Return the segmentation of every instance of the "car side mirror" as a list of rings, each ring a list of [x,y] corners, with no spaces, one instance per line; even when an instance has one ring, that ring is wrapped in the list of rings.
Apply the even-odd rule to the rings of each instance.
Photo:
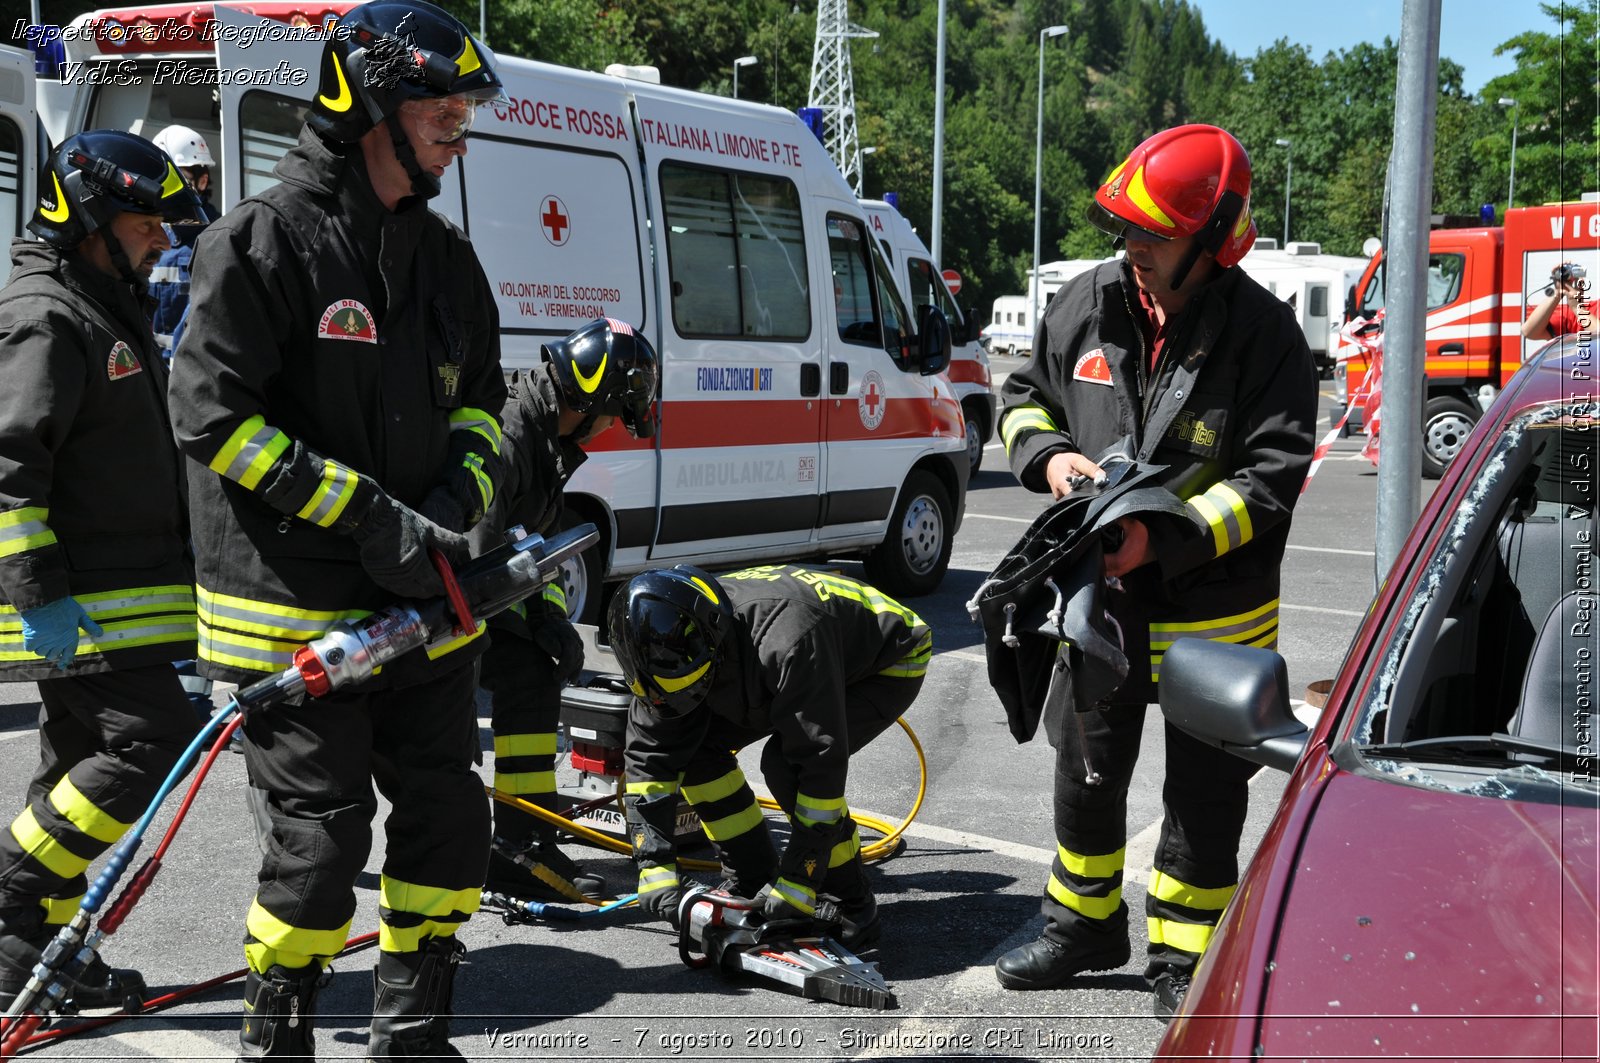
[[[924,305],[918,308],[918,328],[917,337],[919,374],[925,376],[934,375],[944,370],[948,364],[951,347],[951,329],[946,315],[936,306]]]
[[[1160,708],[1170,723],[1201,741],[1255,763],[1291,772],[1309,741],[1310,731],[1292,715],[1289,704],[1287,671],[1284,659],[1274,651],[1189,637],[1175,642],[1161,659],[1159,690]]]

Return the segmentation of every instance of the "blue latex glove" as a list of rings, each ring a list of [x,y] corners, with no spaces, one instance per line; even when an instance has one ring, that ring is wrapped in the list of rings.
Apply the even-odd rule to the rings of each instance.
[[[77,652],[80,627],[92,636],[104,634],[102,628],[90,618],[77,600],[69,596],[39,607],[20,611],[24,648],[52,662],[60,669],[65,670],[72,662]]]

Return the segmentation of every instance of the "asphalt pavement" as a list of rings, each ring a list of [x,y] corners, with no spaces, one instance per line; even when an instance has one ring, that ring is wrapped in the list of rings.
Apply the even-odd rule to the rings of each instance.
[[[895,728],[851,761],[850,806],[893,823],[903,819],[926,781],[925,799],[899,853],[871,868],[886,928],[873,958],[898,995],[898,1009],[880,1012],[802,1000],[760,983],[689,969],[679,961],[674,935],[628,911],[565,926],[508,925],[485,914],[461,933],[470,953],[455,988],[454,1043],[468,1059],[685,1059],[888,1060],[964,1058],[1062,1060],[1149,1058],[1162,1035],[1142,975],[1143,921],[1135,917],[1133,960],[1119,971],[1083,978],[1062,989],[1024,994],[999,988],[991,969],[996,956],[1038,934],[1039,900],[1054,849],[1050,781],[1054,753],[1043,740],[1015,744],[987,678],[981,636],[962,604],[1046,502],[1016,485],[995,442],[971,487],[949,574],[937,594],[909,601],[936,630],[936,652],[922,696],[908,715],[927,760],[924,781],[911,742]],[[242,969],[243,916],[255,888],[256,844],[246,804],[243,757],[221,756],[150,893],[104,950],[114,965],[138,967],[158,992]],[[1334,674],[1373,590],[1375,471],[1359,454],[1359,440],[1340,440],[1299,505],[1284,570],[1281,647],[1294,691]],[[231,1059],[238,1043],[239,982],[174,1007],[42,1047],[28,1056],[83,1059]],[[371,1005],[371,951],[339,959],[316,1016],[318,1058],[361,1058]],[[1126,893],[1136,914],[1160,831],[1162,739],[1159,711],[1148,711],[1141,765],[1129,800]],[[0,685],[0,803],[17,808],[36,760],[37,691],[29,684]],[[1280,796],[1285,776],[1264,769],[1256,775],[1241,862],[1253,853]],[[382,812],[377,841],[358,887],[357,934],[376,929]],[[624,856],[573,849],[618,894],[632,889],[632,867]],[[488,719],[482,721],[486,781],[493,767]],[[993,368],[1002,376],[1020,361],[998,357]],[[859,576],[860,565],[841,561],[839,570]],[[753,756],[746,771],[760,786]],[[1322,429],[1332,404],[1325,391]]]

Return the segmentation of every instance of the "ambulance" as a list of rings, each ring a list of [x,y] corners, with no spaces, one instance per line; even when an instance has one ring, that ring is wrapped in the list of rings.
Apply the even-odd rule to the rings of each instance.
[[[984,447],[996,422],[997,401],[993,389],[987,354],[979,342],[978,326],[970,309],[961,310],[942,272],[916,231],[893,204],[885,200],[862,200],[870,225],[901,288],[902,294],[912,306],[935,305],[945,314],[952,330],[952,347],[949,364],[942,375],[951,385],[964,414],[970,474],[975,476],[980,469]]]
[[[36,203],[36,177],[40,145],[37,133],[38,123],[35,100],[34,57],[28,51],[0,45],[0,238],[7,247],[12,239],[22,234]]]
[[[542,344],[602,315],[628,322],[652,340],[664,361],[658,433],[639,442],[616,430],[598,440],[567,490],[569,520],[596,524],[602,537],[568,579],[569,612],[590,623],[599,615],[602,584],[649,568],[686,562],[714,566],[784,559],[864,557],[868,579],[894,595],[928,594],[942,581],[963,514],[969,467],[962,407],[946,381],[950,328],[939,309],[908,307],[863,209],[812,131],[790,111],[505,56],[496,60],[509,101],[480,111],[464,158],[449,169],[435,207],[470,235],[497,299],[506,368],[534,367]],[[59,77],[39,82],[40,112],[53,139],[84,128],[112,127],[153,135],[170,122],[189,125],[220,149],[217,180],[223,209],[273,184],[272,166],[294,144],[313,93],[324,28],[354,4],[263,1],[238,5],[178,4],[103,10],[80,17],[59,35]]]
[[[1509,209],[1503,227],[1438,228],[1430,231],[1426,287],[1425,360],[1425,403],[1422,422],[1423,475],[1439,477],[1489,403],[1527,358],[1546,339],[1522,340],[1521,325],[1549,291],[1552,270],[1566,262],[1584,269],[1591,289],[1600,276],[1600,200],[1586,200]],[[1380,247],[1348,296],[1347,317],[1371,318],[1386,305],[1387,261]],[[1335,376],[1338,399],[1343,402],[1362,388],[1367,367],[1358,347],[1348,344],[1339,349]]]

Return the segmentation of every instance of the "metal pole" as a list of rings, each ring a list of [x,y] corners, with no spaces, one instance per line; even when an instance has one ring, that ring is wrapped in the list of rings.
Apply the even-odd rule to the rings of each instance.
[[[1508,191],[1508,209],[1514,206],[1515,172],[1515,165],[1518,121],[1516,113],[1514,110],[1512,145],[1511,146],[1510,177]]]
[[[1376,574],[1380,581],[1394,564],[1420,511],[1421,441],[1424,375],[1426,286],[1428,259],[1428,222],[1431,209],[1441,0],[1404,0],[1400,33],[1390,197],[1390,242],[1386,247],[1388,292],[1384,347],[1385,369],[1377,501]]]
[[[1292,145],[1287,152],[1286,175],[1285,210],[1283,245],[1286,251],[1288,246],[1290,233],[1290,217],[1292,198]]]
[[[479,0],[479,42],[488,45],[486,29],[486,4],[487,0]]]
[[[934,261],[939,268],[943,269],[942,244],[943,163],[944,115],[946,44],[946,0],[939,0],[937,14],[938,24],[936,52],[935,114],[934,118],[933,173],[931,234],[931,251]]]
[[[738,86],[739,64],[735,63],[733,67],[732,78],[732,99],[738,99]]]
[[[1044,68],[1044,43],[1046,39],[1066,33],[1068,29],[1064,24],[1041,29],[1039,39],[1036,133],[1036,174],[1034,214],[1033,267],[1029,302],[1030,328],[1036,332],[1041,314],[1039,305],[1039,284],[1041,233],[1042,191],[1042,143]]]

